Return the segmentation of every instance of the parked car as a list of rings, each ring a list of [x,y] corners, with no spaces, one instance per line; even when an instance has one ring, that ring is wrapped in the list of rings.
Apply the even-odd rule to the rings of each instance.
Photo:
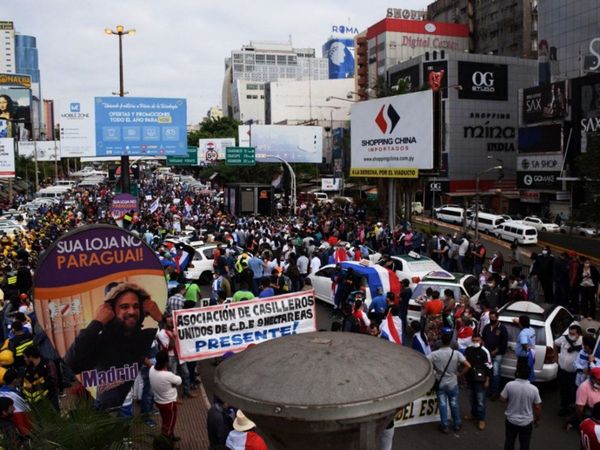
[[[586,237],[598,237],[599,232],[598,230],[598,226],[591,225],[583,223],[574,223],[572,224],[563,224],[560,228],[560,233],[565,234],[573,234]]]
[[[438,264],[429,257],[420,255],[414,252],[408,253],[410,254],[404,255],[385,257],[379,260],[377,264],[390,269],[394,271],[400,280],[407,279],[410,281],[410,287],[413,288],[420,282],[423,277],[432,272],[443,270]]]
[[[504,240],[521,245],[533,244],[537,244],[538,240],[538,234],[536,228],[519,221],[509,221],[503,223],[494,230],[493,235],[498,239]]]
[[[557,377],[558,367],[553,341],[568,331],[569,326],[575,322],[574,318],[565,307],[549,304],[538,304],[528,301],[518,301],[507,304],[498,311],[499,320],[508,330],[508,346],[501,365],[501,376],[514,379],[517,360],[515,352],[516,340],[520,329],[513,321],[523,314],[530,318],[530,325],[535,332],[536,337],[535,360],[534,366],[535,380],[541,382],[552,381]]]
[[[460,207],[446,207],[436,210],[435,217],[437,219],[448,223],[452,223],[460,225],[464,223],[465,217],[468,218],[470,217],[471,213],[470,211],[466,211]]]
[[[210,283],[212,279],[213,265],[214,260],[213,255],[214,250],[218,247],[226,248],[226,244],[216,243],[212,243],[196,247],[190,244],[195,249],[195,253],[190,264],[184,274],[185,278],[188,280],[199,280],[201,284],[205,285]],[[239,254],[243,251],[241,248],[237,247],[236,250]]]
[[[462,295],[468,296],[470,300],[470,305],[476,309],[481,293],[481,289],[478,281],[475,276],[468,274],[453,274],[443,270],[437,270],[429,273],[423,277],[413,290],[408,310],[408,323],[416,320],[420,320],[422,307],[417,301],[418,298],[425,295],[427,289],[431,288],[443,295],[444,290],[449,289],[453,291],[454,297],[458,301]]]
[[[545,222],[541,219],[535,216],[527,216],[522,221],[524,224],[532,226],[537,229],[538,232],[558,232],[560,228],[556,223]]]

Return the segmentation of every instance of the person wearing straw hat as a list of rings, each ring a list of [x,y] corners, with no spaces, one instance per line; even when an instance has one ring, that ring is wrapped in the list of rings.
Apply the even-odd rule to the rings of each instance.
[[[247,418],[241,410],[238,410],[233,425],[233,429],[229,434],[226,441],[226,447],[231,450],[269,450],[263,439],[254,431],[256,426],[254,422]]]

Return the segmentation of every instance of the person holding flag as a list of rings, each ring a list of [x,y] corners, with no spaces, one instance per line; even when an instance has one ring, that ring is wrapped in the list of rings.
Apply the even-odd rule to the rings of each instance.
[[[380,327],[380,337],[386,339],[391,342],[402,346],[402,333],[403,331],[399,308],[397,305],[392,305],[389,309],[387,314]]]

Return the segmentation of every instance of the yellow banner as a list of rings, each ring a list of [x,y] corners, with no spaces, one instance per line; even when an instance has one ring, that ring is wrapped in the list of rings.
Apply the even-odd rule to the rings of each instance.
[[[31,77],[28,75],[19,75],[3,73],[0,73],[0,85],[11,85],[22,86],[29,89],[31,88]]]
[[[419,174],[419,170],[411,168],[378,168],[380,169],[372,168],[351,168],[350,173],[350,177],[364,177],[387,178],[418,178]]]

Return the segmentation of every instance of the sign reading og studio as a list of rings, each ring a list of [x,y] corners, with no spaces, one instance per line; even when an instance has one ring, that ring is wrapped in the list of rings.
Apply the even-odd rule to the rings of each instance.
[[[513,125],[510,113],[494,113],[490,112],[484,113],[479,113],[471,112],[469,118],[474,119],[472,123],[463,127],[463,137],[466,139],[483,139],[488,152],[514,152],[516,147],[516,129]]]
[[[508,70],[507,65],[500,64],[478,63],[458,61],[458,73],[459,83],[462,88],[458,95],[460,99],[489,100],[504,101],[508,100]]]

